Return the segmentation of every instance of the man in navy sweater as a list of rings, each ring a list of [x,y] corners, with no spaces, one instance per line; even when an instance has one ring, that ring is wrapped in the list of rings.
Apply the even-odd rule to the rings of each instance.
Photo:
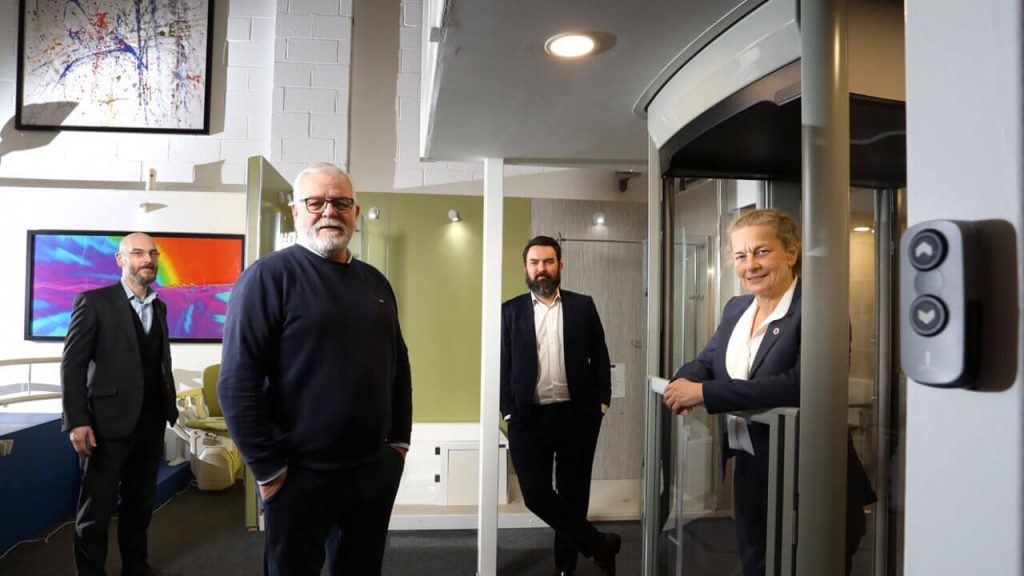
[[[331,574],[380,575],[389,520],[403,468],[411,430],[411,378],[407,350],[400,331],[395,296],[386,278],[373,267],[353,259],[348,246],[359,212],[349,175],[333,164],[315,163],[295,178],[292,208],[299,244],[263,257],[244,272],[233,289],[225,329],[218,393],[230,432],[258,482],[263,505],[266,532],[264,564],[266,575],[319,576],[324,562],[326,536],[335,529],[329,548]]]

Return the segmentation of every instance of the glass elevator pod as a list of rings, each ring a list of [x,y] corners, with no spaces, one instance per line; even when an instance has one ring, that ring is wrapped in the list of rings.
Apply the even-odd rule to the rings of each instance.
[[[710,415],[701,406],[685,417],[673,415],[661,401],[658,384],[664,385],[680,365],[695,358],[712,336],[726,301],[742,292],[731,263],[728,228],[737,215],[752,208],[778,207],[801,222],[801,156],[800,63],[795,61],[718,103],[679,130],[658,151],[662,176],[661,340],[658,373],[651,374],[652,398],[648,403],[646,456],[657,464],[645,466],[645,575],[693,575],[742,574],[733,517],[731,460],[722,463],[724,415]],[[867,530],[852,561],[855,576],[898,574],[902,507],[902,382],[897,368],[893,311],[898,293],[893,271],[898,234],[906,224],[903,203],[906,168],[904,103],[850,94],[850,310],[851,334],[847,423],[855,449],[879,499],[865,508]],[[794,574],[796,459],[786,468],[784,436],[795,451],[799,409],[751,417],[779,422],[779,486],[769,504],[768,575]]]

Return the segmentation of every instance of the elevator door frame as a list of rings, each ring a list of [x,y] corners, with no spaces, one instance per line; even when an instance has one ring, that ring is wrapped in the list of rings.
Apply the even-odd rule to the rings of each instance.
[[[873,575],[901,575],[902,512],[892,508],[893,496],[900,497],[902,486],[893,486],[894,479],[902,477],[905,456],[896,447],[902,440],[905,390],[904,381],[899,371],[895,314],[897,282],[895,271],[899,233],[906,228],[905,189],[874,188],[875,311],[874,437],[877,492],[879,497],[874,516]],[[673,352],[674,281],[675,277],[674,198],[680,182],[670,178],[662,181],[652,178],[652,187],[661,184],[658,207],[649,212],[660,228],[651,232],[648,296],[652,304],[661,307],[656,316],[661,323],[648,333],[657,335],[657,345],[648,347],[658,355],[657,365],[652,364],[649,355],[649,375],[652,385],[671,377]],[[654,466],[654,478],[648,478],[649,468],[644,466],[643,573],[647,576],[655,576],[657,567],[659,525],[657,504],[660,500],[659,481],[663,478],[659,466]],[[667,440],[660,435],[666,415],[660,404],[660,395],[648,389],[646,462],[660,463],[657,458]],[[758,208],[782,201],[790,211],[793,205],[769,185],[758,199]],[[716,259],[716,292],[720,289],[723,272],[717,265]],[[722,303],[716,302],[716,326]],[[707,242],[709,261],[712,242]],[[685,575],[685,570],[680,566],[679,576]],[[719,229],[719,242],[725,231]]]

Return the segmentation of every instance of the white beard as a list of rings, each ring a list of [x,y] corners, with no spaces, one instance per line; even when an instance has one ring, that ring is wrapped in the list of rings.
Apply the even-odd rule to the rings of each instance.
[[[327,258],[343,254],[347,248],[352,235],[353,230],[346,226],[339,218],[323,218],[300,235],[299,242],[322,256]],[[327,226],[333,226],[341,228],[341,235],[319,236],[319,230]]]

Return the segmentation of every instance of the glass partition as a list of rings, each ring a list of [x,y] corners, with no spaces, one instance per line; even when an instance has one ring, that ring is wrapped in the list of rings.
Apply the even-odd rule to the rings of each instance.
[[[900,193],[894,190],[852,189],[850,224],[850,319],[851,323],[848,425],[851,442],[880,502],[865,506],[864,534],[853,557],[851,575],[897,574],[901,510],[899,480],[903,465],[898,448],[901,433],[902,393],[893,354],[895,338],[891,320],[895,284],[892,247],[901,227],[898,212]],[[658,398],[649,405],[648,422],[658,432],[648,454],[658,453],[658,464],[647,473],[656,474],[657,497],[649,500],[646,517],[657,524],[654,575],[741,574],[732,511],[731,463],[721,461],[721,439],[724,422],[699,408],[683,419],[670,414]],[[671,215],[665,227],[672,231],[663,273],[671,280],[665,284],[665,302],[672,310],[665,314],[666,364],[672,366],[660,375],[666,384],[675,368],[695,357],[712,335],[724,303],[741,292],[729,262],[728,225],[741,211],[770,204],[772,194],[745,194],[741,182],[717,180],[690,181],[668,197],[665,208]],[[783,550],[768,550],[769,574],[792,574],[793,566],[783,561]],[[769,545],[783,547],[788,533],[779,526]],[[784,513],[786,504],[778,501],[768,503]],[[786,478],[795,492],[795,469]],[[783,427],[795,442],[796,431]]]

